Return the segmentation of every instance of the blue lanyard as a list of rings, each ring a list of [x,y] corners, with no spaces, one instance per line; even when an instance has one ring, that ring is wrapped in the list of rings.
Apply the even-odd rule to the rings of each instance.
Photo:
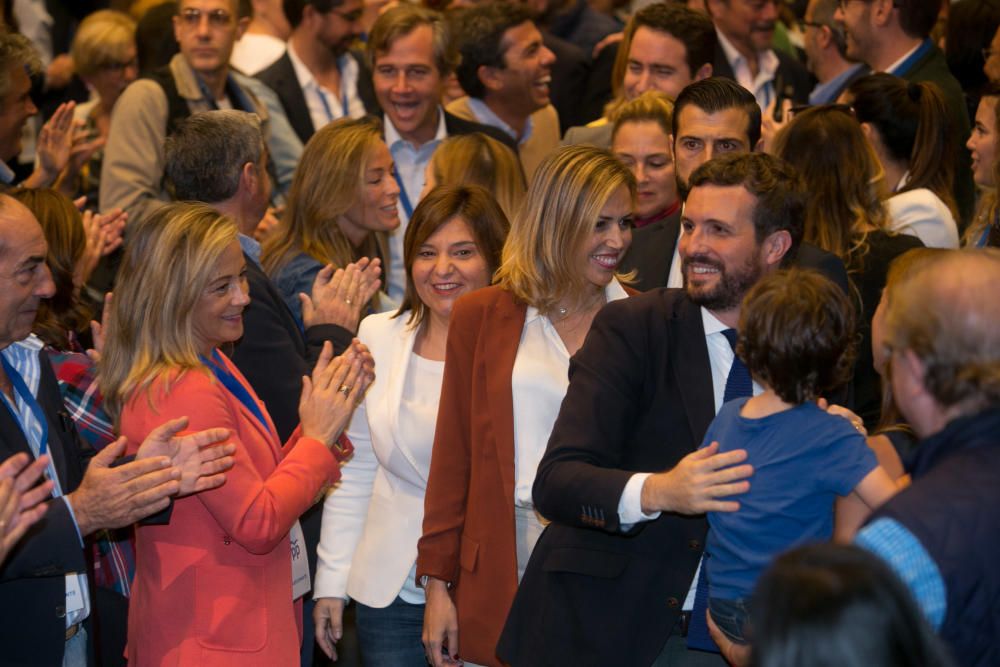
[[[400,175],[397,168],[393,170],[393,175],[399,187],[399,201],[402,205],[408,221],[413,215],[413,207],[407,193],[406,188]]]
[[[42,408],[33,395],[20,375],[2,354],[0,354],[0,362],[14,390],[29,408],[41,426],[42,430],[39,446],[38,458],[47,453],[48,432],[48,425],[46,417]],[[20,417],[12,407],[9,401],[3,401],[15,419],[20,424]],[[29,436],[25,432],[25,438],[30,442]]]
[[[213,359],[209,360],[202,356],[199,357],[209,368],[224,387],[246,407],[259,421],[267,432],[271,432],[267,422],[257,403],[243,385],[225,367],[218,350],[213,350],[212,355]]]
[[[326,116],[329,122],[334,120],[332,111],[326,98],[326,94],[321,86],[317,82],[316,87],[317,91]],[[343,113],[342,119],[349,117],[349,105],[347,96],[346,93],[342,93],[341,102]]]
[[[932,41],[929,38],[924,40],[920,47],[900,64],[895,70],[890,73],[898,77],[904,77],[913,67],[913,66],[929,52],[933,45]]]

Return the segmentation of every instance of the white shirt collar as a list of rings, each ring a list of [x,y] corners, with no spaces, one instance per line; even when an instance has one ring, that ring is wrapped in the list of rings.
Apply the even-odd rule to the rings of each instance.
[[[468,101],[468,105],[478,121],[483,124],[495,127],[503,131],[520,144],[525,142],[531,137],[533,125],[531,114],[527,119],[525,126],[523,135],[519,137],[516,131],[511,127],[492,110],[483,100],[469,96]]]
[[[902,64],[923,45],[923,41],[920,42],[896,61],[887,67],[884,71],[887,73],[894,74],[896,69]]]
[[[746,63],[746,57],[740,53],[728,38],[720,31],[716,29],[718,41],[728,62],[735,71],[738,66]],[[765,49],[758,52],[758,58],[759,72],[763,74],[767,74],[769,79],[773,79],[780,62],[776,55],[772,49]]]
[[[720,333],[725,330],[733,328],[722,322],[716,317],[705,307],[700,307],[703,322],[703,326],[706,337],[713,334]]]
[[[414,150],[416,150],[412,143],[402,138],[400,134],[392,122],[388,112],[384,116],[385,140],[391,152],[396,148],[398,144],[404,145]],[[438,127],[435,136],[430,143],[439,142],[447,138],[447,132],[446,128],[443,108],[439,105],[437,108],[438,112]]]

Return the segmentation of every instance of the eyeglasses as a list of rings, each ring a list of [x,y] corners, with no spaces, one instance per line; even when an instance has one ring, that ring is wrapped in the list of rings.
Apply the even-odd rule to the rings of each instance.
[[[844,12],[846,10],[848,5],[853,1],[865,2],[869,2],[872,0],[839,0],[838,4],[840,9]]]
[[[358,22],[363,16],[363,8],[359,8],[348,12],[341,12],[331,8],[330,12],[336,15],[346,22],[351,24]]]
[[[810,27],[818,29],[821,29],[828,26],[824,23],[813,21],[802,20],[801,24],[806,27]]]
[[[231,13],[223,9],[215,9],[206,11],[196,8],[185,8],[178,14],[183,23],[192,28],[199,26],[201,24],[203,16],[207,17],[209,25],[216,28],[222,28],[227,27],[231,24],[232,18]]]
[[[133,58],[126,61],[109,61],[101,64],[100,68],[106,71],[115,73],[123,71],[129,68],[138,68],[138,62],[137,58]]]

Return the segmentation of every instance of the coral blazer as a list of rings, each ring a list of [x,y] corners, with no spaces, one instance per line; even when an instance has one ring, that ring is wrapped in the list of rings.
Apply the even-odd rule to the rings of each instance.
[[[220,426],[231,430],[237,450],[224,486],[175,501],[169,525],[137,527],[137,570],[129,612],[128,649],[130,666],[210,666],[271,667],[298,664],[301,635],[301,603],[292,601],[290,528],[324,488],[339,479],[339,464],[324,443],[294,434],[282,448],[266,409],[235,366],[223,357],[227,370],[239,380],[259,406],[268,424],[264,425],[206,369],[167,373],[154,381],[148,391],[133,396],[121,414],[121,431],[133,452],[152,429],[169,419],[188,416],[191,431]]]

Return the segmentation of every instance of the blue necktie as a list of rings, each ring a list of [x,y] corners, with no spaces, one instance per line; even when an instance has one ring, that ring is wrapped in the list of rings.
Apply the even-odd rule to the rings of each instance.
[[[704,557],[698,579],[687,639],[687,648],[718,652],[718,648],[712,640],[708,632],[705,616],[708,605],[708,585]],[[726,329],[721,332],[726,338],[734,352],[734,359],[726,383],[723,399],[723,403],[739,398],[752,396],[752,378],[747,368],[735,353],[737,334],[736,329]]]

